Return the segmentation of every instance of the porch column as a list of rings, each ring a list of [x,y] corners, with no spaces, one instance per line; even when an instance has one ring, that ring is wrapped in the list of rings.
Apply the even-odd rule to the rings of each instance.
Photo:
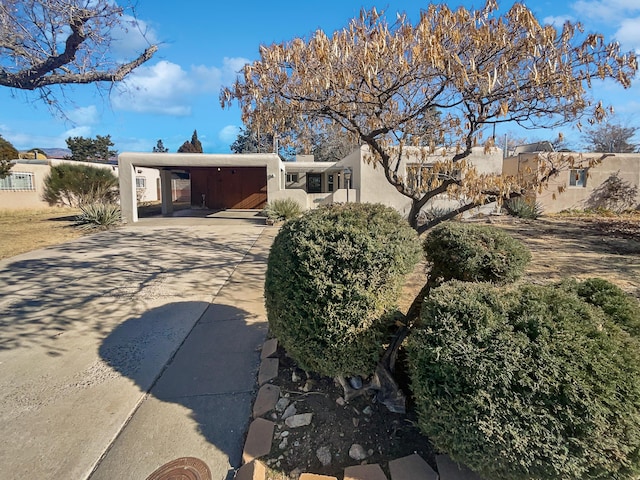
[[[173,214],[172,191],[172,174],[170,170],[160,170],[161,193],[162,209],[162,215],[166,216],[170,216]]]

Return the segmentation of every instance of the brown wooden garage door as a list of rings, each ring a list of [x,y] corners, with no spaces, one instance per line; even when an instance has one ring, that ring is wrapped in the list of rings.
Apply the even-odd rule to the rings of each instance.
[[[191,205],[202,205],[202,194],[205,193],[205,207],[212,209],[260,209],[264,207],[267,201],[267,180],[266,167],[209,167],[205,168],[191,168]]]

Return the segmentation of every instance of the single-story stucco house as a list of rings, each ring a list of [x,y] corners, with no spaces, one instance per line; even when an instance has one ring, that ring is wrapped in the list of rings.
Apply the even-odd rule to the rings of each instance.
[[[380,203],[396,208],[401,214],[407,215],[410,209],[411,201],[388,183],[380,167],[367,161],[368,147],[360,147],[338,162],[313,162],[306,156],[298,157],[299,161],[285,162],[276,154],[204,154],[124,152],[119,155],[120,189],[123,218],[130,223],[138,219],[135,198],[135,172],[141,168],[154,168],[160,170],[160,185],[163,215],[171,215],[173,211],[171,196],[165,193],[173,174],[189,175],[191,187],[191,206],[212,209],[261,209],[269,202],[279,199],[292,198],[305,210],[316,208],[320,205],[343,202]],[[479,172],[500,174],[502,169],[502,152],[498,148],[486,153],[482,147],[474,148],[469,160]],[[409,154],[401,165],[404,170],[428,165],[430,161],[434,162],[444,157],[440,151],[419,161],[417,156]],[[438,198],[436,202],[452,203],[447,198]]]

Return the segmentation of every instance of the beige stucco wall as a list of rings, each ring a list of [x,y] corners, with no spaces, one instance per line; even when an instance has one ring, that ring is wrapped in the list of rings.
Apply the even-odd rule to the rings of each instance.
[[[38,163],[17,163],[12,166],[11,172],[16,173],[31,173],[33,176],[33,181],[35,190],[22,191],[6,190],[0,190],[0,210],[12,210],[42,208],[48,207],[48,204],[42,200],[42,196],[44,188],[44,178],[49,174],[50,168],[48,164]]]
[[[608,179],[617,172],[620,179],[632,185],[640,186],[640,154],[622,154],[618,153],[604,159],[601,163],[588,169],[588,176],[585,186],[570,186],[570,170],[565,170],[551,180],[544,190],[535,194],[535,199],[546,213],[554,213],[570,209],[582,210],[593,206],[590,201],[595,191]],[[537,154],[522,154],[522,155],[505,159],[504,170],[505,174],[514,174],[514,171],[526,172],[535,171]],[[601,153],[577,153],[573,155],[581,155],[585,162],[592,158],[601,158]],[[636,206],[640,205],[640,188],[635,200]],[[564,189],[562,193],[558,191]]]
[[[640,186],[640,154],[615,154],[615,156],[607,157],[599,164],[588,169],[588,175],[585,187],[569,185],[569,172],[565,171],[552,181],[547,189],[536,197],[545,212],[552,213],[570,209],[585,209],[593,206],[590,201],[594,193],[608,178],[617,173],[620,179],[633,185]],[[558,186],[567,186],[563,193],[552,195],[558,190]],[[640,187],[639,192],[636,196],[635,201],[636,209],[640,204]],[[599,153],[592,156],[600,157]]]
[[[0,190],[0,209],[10,210],[48,207],[48,203],[42,200],[44,189],[44,180],[50,173],[51,166],[67,163],[78,163],[94,167],[108,169],[118,176],[118,166],[98,163],[83,162],[61,159],[51,159],[44,161],[25,160],[15,164],[10,171],[17,173],[33,173],[35,190],[27,191]],[[134,176],[145,178],[147,187],[142,191],[137,192],[141,197],[140,202],[150,202],[159,200],[157,189],[157,185],[159,177],[159,170],[151,168],[137,168]]]

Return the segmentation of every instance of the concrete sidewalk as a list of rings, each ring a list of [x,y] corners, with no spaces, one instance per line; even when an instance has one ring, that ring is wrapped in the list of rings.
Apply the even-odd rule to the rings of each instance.
[[[0,470],[3,478],[144,479],[157,468],[180,456],[195,456],[207,463],[215,479],[229,478],[234,468],[239,466],[244,432],[249,420],[260,347],[267,331],[262,292],[268,251],[277,230],[248,222],[213,223],[207,219],[173,219],[156,220],[0,261],[0,429]]]

